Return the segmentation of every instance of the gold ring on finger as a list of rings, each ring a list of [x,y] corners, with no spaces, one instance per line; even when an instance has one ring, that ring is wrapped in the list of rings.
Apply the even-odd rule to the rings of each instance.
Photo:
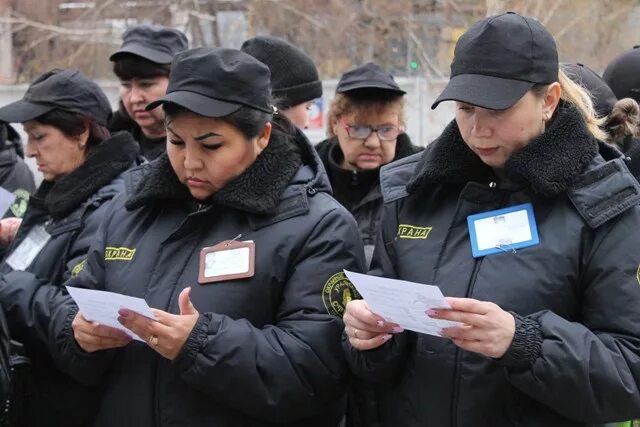
[[[358,338],[358,334],[359,330],[356,328],[354,328],[354,337],[357,338]]]
[[[152,346],[157,347],[158,343],[158,336],[156,335],[151,335],[149,339],[149,342]]]

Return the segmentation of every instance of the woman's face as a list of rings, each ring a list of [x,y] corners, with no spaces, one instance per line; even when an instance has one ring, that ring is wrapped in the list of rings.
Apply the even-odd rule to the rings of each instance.
[[[71,137],[67,136],[54,126],[44,125],[33,120],[23,123],[24,130],[28,137],[25,153],[27,157],[34,158],[36,162],[38,169],[43,175],[44,179],[48,181],[54,181],[70,173],[76,169],[84,162],[86,155],[86,145],[90,131],[87,130],[81,135]]]
[[[397,134],[401,129],[399,113],[393,108],[389,108],[379,113],[369,114],[366,118],[357,119],[356,113],[345,114],[335,119],[332,128],[334,134],[337,138],[344,157],[342,168],[353,170],[369,170],[376,169],[392,161],[395,157],[397,138]],[[372,132],[365,138],[357,138],[353,135],[366,134],[367,130],[362,128],[378,129],[378,132]],[[384,137],[390,135],[396,138],[383,140],[380,135]]]
[[[546,122],[550,118],[560,99],[560,85],[555,83],[547,89],[547,95],[539,96],[530,90],[514,105],[509,109],[500,111],[487,109],[456,101],[456,121],[463,139],[470,149],[487,165],[494,168],[503,168],[510,156],[523,148],[544,131]]]
[[[271,133],[271,123],[266,123],[259,137],[249,140],[235,127],[220,119],[203,117],[190,112],[184,112],[167,120],[167,152],[171,165],[179,179],[189,190],[194,199],[205,200],[221,189],[230,181],[243,173],[248,167],[252,165],[260,153],[267,147]]]
[[[291,122],[301,129],[307,129],[309,125],[309,113],[314,101],[309,101],[284,110],[282,112]]]
[[[148,104],[157,100],[165,95],[169,81],[168,77],[160,76],[159,77],[139,79],[123,80],[120,81],[120,97],[128,114],[140,127],[145,136],[152,138],[162,137],[165,135],[164,118],[164,113],[162,108],[157,108],[151,111],[146,111],[145,108]]]

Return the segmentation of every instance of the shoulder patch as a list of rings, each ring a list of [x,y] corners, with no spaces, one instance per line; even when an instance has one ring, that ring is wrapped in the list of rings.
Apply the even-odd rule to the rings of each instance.
[[[346,305],[352,300],[362,298],[352,283],[351,283],[342,271],[331,276],[325,284],[323,288],[322,296],[323,302],[328,313],[337,317],[342,317],[345,311]]]
[[[16,198],[14,202],[11,206],[10,209],[13,215],[18,218],[22,218],[26,212],[30,196],[29,192],[23,189],[18,189],[13,192]]]
[[[132,249],[124,247],[105,247],[105,261],[131,261],[136,253],[136,249]]]
[[[429,235],[432,230],[432,227],[424,227],[412,225],[404,224],[399,224],[398,229],[397,237],[401,239],[427,239]]]
[[[84,269],[84,268],[86,264],[86,260],[83,260],[75,266],[74,267],[71,272],[71,276],[74,277],[78,276]]]

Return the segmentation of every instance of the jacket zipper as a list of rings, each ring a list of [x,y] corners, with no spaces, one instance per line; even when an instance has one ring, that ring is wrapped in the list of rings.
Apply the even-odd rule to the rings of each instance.
[[[451,410],[452,420],[452,427],[458,427],[457,409],[459,401],[459,396],[461,381],[461,374],[460,376],[462,353],[463,349],[456,348],[455,356],[454,375],[455,380],[453,394],[454,392],[454,397]],[[465,297],[465,298],[469,298],[473,293],[474,288],[477,276],[484,257],[476,259]],[[505,203],[509,196],[505,193],[499,203],[499,208],[504,207]],[[497,187],[497,183],[492,181],[488,185],[490,189],[495,190]]]

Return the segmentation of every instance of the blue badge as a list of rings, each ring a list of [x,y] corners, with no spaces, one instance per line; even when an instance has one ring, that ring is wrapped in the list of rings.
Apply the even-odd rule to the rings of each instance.
[[[467,219],[473,255],[476,258],[497,253],[508,252],[516,253],[516,249],[532,246],[539,244],[539,237],[532,204],[527,203],[515,206],[468,216]]]

